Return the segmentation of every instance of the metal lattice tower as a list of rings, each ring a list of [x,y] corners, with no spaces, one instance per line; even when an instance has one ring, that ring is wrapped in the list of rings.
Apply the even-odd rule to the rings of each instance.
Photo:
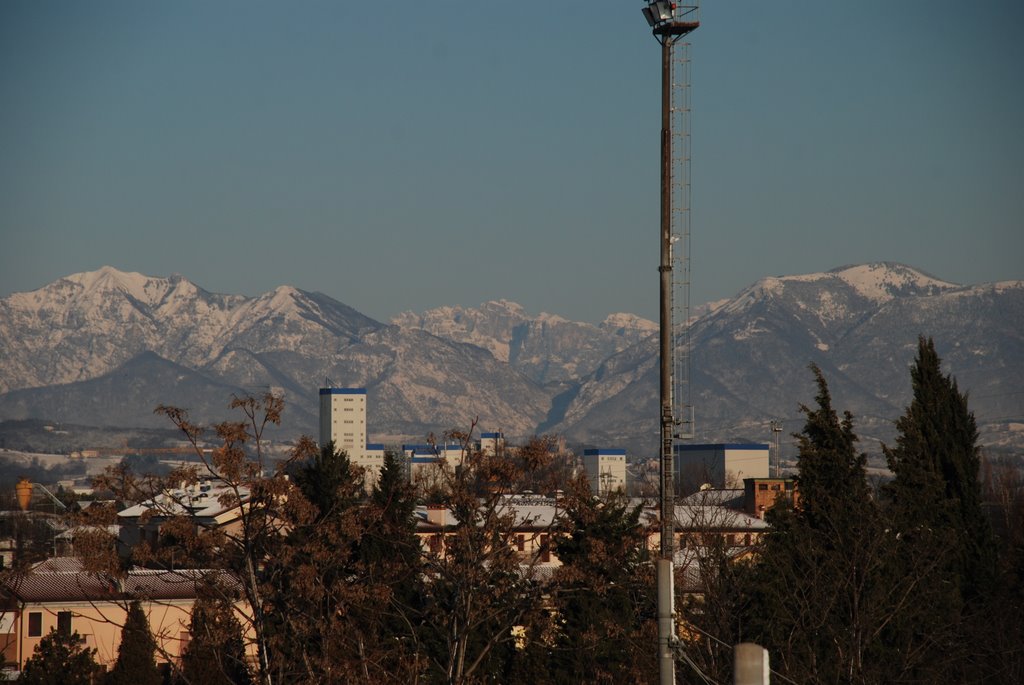
[[[690,122],[690,43],[680,42],[672,45],[671,70],[671,169],[672,173],[671,226],[673,246],[672,319],[674,361],[672,402],[676,428],[674,438],[691,439],[694,433],[694,410],[692,402],[690,380],[690,325],[692,317],[690,297],[691,269],[691,188],[690,173],[691,151]]]

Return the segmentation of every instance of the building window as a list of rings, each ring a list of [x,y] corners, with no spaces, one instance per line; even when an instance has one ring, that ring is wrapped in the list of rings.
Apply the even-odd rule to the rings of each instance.
[[[516,534],[516,544],[518,552],[525,552],[525,534]]]
[[[758,485],[758,490],[761,491],[767,491],[769,486],[765,483],[761,483],[759,484]]]
[[[28,637],[42,637],[42,612],[28,612]]]
[[[550,562],[550,555],[549,534],[541,534],[540,539],[541,550],[540,557],[540,562]]]
[[[64,636],[70,636],[72,631],[72,613],[68,611],[57,612],[57,629],[58,633]]]
[[[772,484],[771,489],[773,491],[780,491],[780,484]]]

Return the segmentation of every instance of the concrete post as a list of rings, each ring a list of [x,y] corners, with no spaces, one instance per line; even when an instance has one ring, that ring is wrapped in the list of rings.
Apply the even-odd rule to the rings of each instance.
[[[754,643],[740,643],[734,647],[734,685],[769,685],[770,679],[769,656],[767,650]]]

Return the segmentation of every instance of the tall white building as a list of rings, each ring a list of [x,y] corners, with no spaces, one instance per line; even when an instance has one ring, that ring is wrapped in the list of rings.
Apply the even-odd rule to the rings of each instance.
[[[478,445],[482,454],[501,455],[505,447],[505,439],[502,432],[482,432]]]
[[[626,484],[626,451],[622,449],[599,449],[592,448],[584,450],[583,458],[584,468],[593,493],[597,495],[604,495],[617,490],[625,492]]]
[[[342,388],[330,387],[319,389],[320,407],[320,445],[325,446],[333,440],[335,448],[346,452],[352,464],[364,468],[366,487],[371,489],[378,480],[384,461],[384,444],[367,444],[367,391],[363,388]]]
[[[333,440],[336,449],[345,450],[351,460],[355,461],[363,456],[366,446],[366,421],[367,413],[365,388],[336,388],[332,387],[319,389],[320,407],[320,445],[325,446]]]

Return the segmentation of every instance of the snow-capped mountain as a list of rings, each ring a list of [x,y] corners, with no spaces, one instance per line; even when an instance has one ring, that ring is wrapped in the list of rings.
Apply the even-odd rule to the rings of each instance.
[[[404,328],[419,328],[437,336],[455,341],[473,344],[488,350],[496,359],[505,362],[531,379],[541,384],[570,381],[586,376],[608,357],[657,332],[657,324],[632,314],[622,313],[611,314],[599,325],[570,321],[556,315],[545,313],[532,317],[518,304],[504,300],[485,302],[477,308],[443,307],[429,310],[421,314],[408,311],[393,318],[392,323]]]
[[[691,390],[697,440],[769,439],[768,424],[771,419],[784,419],[789,432],[802,426],[797,406],[813,401],[814,390],[807,364],[817,363],[829,381],[836,408],[852,410],[866,451],[878,453],[877,440],[892,440],[894,422],[911,398],[909,372],[920,334],[933,338],[946,368],[957,377],[960,388],[969,391],[985,444],[1024,447],[1024,397],[1019,392],[1024,374],[1024,281],[968,286],[947,283],[902,265],[882,263],[847,267],[823,273],[762,279],[698,320],[692,326]],[[608,441],[625,440],[627,435],[648,435],[646,443],[653,450],[657,432],[657,348],[649,342],[642,353],[634,349],[608,359],[589,379],[584,379],[555,429],[573,439],[605,433]],[[622,406],[631,408],[630,417],[610,422],[609,415]]]
[[[191,368],[214,364],[233,349],[285,350],[328,344],[337,338],[354,339],[362,332],[379,328],[383,325],[325,296],[284,286],[256,298],[208,293],[177,274],[168,278],[155,278],[105,267],[97,271],[72,275],[30,293],[17,293],[0,301],[0,351],[5,361],[0,380],[0,391],[88,380],[114,369],[145,350]]]
[[[533,316],[512,301],[487,302],[475,308],[445,307],[397,316],[391,325],[382,324],[327,296],[283,286],[257,297],[212,294],[179,276],[156,278],[109,268],[68,276],[34,292],[14,294],[0,301],[0,420],[31,418],[88,425],[166,427],[166,420],[151,413],[158,403],[185,406],[203,423],[226,419],[231,395],[274,390],[286,394],[285,428],[292,434],[316,432],[316,389],[326,380],[369,389],[369,432],[377,441],[416,439],[479,419],[481,427],[517,436],[550,431],[590,445],[627,447],[634,453],[651,454],[657,442],[658,386],[656,324],[630,314],[613,314],[597,326],[546,314]],[[800,429],[799,404],[812,402],[814,391],[807,363],[816,362],[828,378],[837,407],[853,411],[865,451],[878,452],[877,439],[891,440],[892,424],[910,398],[909,372],[919,333],[933,337],[946,366],[970,394],[986,446],[1024,448],[1024,281],[965,286],[945,282],[902,265],[882,263],[846,267],[823,273],[763,278],[731,299],[703,307],[691,327],[691,392],[699,441],[769,440],[768,421],[784,419],[787,432]]]
[[[39,417],[57,421],[115,426],[167,426],[166,420],[151,413],[158,404],[178,404],[190,408],[197,419],[208,422],[229,418],[226,406],[233,394],[259,393],[269,388],[285,394],[294,432],[315,433],[317,390],[328,377],[346,385],[367,387],[371,394],[371,427],[376,434],[423,437],[427,432],[462,426],[478,415],[483,426],[526,435],[547,413],[547,395],[543,390],[478,347],[455,343],[418,331],[384,325],[329,297],[284,286],[254,298],[209,293],[180,277],[154,278],[105,267],[97,271],[69,276],[32,293],[18,293],[0,301],[0,355],[4,360],[0,381],[0,419]]]

